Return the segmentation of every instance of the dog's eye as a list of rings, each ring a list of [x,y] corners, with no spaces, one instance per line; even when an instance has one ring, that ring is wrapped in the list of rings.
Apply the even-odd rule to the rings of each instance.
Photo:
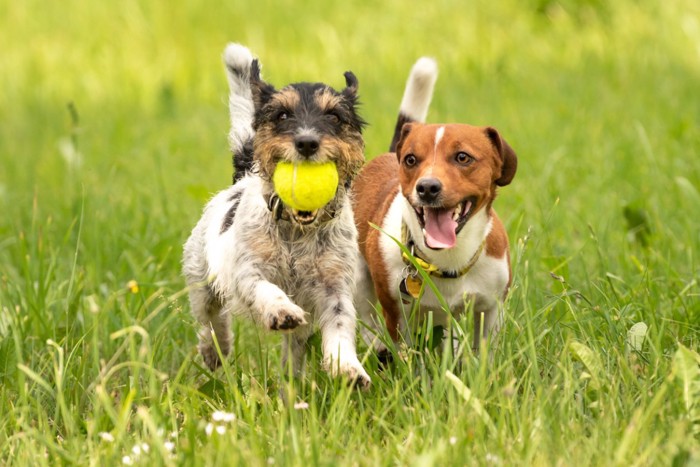
[[[408,167],[412,167],[416,165],[417,161],[417,159],[415,155],[411,154],[407,154],[404,158],[404,164]]]
[[[464,152],[458,152],[455,158],[458,163],[464,165],[468,165],[472,163],[475,159],[470,155]]]
[[[283,110],[279,112],[278,112],[276,116],[276,120],[279,121],[283,121],[288,119],[289,117],[289,115],[287,111]]]
[[[336,124],[340,123],[341,120],[338,114],[337,113],[332,111],[332,112],[327,113],[326,116],[332,124]]]

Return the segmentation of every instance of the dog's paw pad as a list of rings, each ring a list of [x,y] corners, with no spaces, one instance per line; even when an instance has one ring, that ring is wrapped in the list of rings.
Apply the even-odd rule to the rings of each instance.
[[[272,314],[268,322],[268,326],[270,330],[288,331],[296,328],[301,325],[307,324],[304,318],[304,313],[302,309],[295,305],[278,309],[276,313]]]
[[[299,319],[290,315],[286,315],[285,317],[284,315],[284,320],[280,323],[278,328],[281,330],[293,329],[297,327],[301,322]]]
[[[365,375],[359,374],[355,378],[350,380],[350,383],[353,388],[359,389],[364,391],[368,390],[371,385],[371,381],[369,377]]]

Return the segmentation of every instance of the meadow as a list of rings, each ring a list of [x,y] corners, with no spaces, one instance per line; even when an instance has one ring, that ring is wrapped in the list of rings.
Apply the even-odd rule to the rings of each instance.
[[[0,379],[0,465],[700,465],[700,5],[695,0],[536,0],[403,2],[398,0],[337,2],[273,0],[217,2],[196,1],[45,2],[0,0]],[[277,86],[296,81],[322,81],[341,88],[344,70],[352,70],[359,78],[368,159],[387,149],[408,70],[420,55],[435,56],[441,69],[428,121],[494,125],[517,152],[520,166],[512,184],[502,189],[495,205],[510,234],[515,282],[505,305],[506,327],[493,346],[492,359],[467,349],[453,356],[430,333],[388,370],[379,371],[374,353],[359,347],[374,385],[362,393],[328,377],[319,367],[319,342],[310,345],[306,376],[298,382],[280,378],[279,339],[239,320],[233,327],[238,336],[231,359],[213,375],[196,354],[196,333],[180,268],[181,247],[208,197],[231,182],[226,84],[220,55],[229,40],[246,44],[261,58],[265,78]],[[470,341],[469,319],[452,323]]]

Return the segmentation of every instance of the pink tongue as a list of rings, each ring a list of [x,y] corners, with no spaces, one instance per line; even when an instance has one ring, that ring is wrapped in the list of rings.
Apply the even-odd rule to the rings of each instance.
[[[428,208],[424,208],[425,216],[425,227],[426,243],[428,247],[436,249],[441,248],[450,248],[454,246],[456,242],[456,232],[457,222],[452,219],[453,210],[441,210]]]

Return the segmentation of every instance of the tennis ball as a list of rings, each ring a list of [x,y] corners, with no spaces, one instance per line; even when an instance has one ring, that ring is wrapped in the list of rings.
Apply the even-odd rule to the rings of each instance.
[[[335,162],[330,161],[325,163],[299,163],[281,162],[277,164],[273,176],[273,183],[277,194],[285,204],[299,211],[314,211],[326,205],[336,194],[339,178]]]

